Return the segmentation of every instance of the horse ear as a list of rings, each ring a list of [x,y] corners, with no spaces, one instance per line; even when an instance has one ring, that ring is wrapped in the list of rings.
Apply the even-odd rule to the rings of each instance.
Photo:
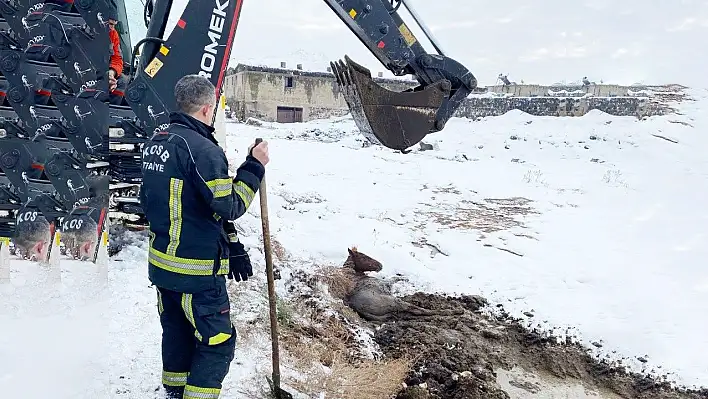
[[[354,254],[352,250],[353,249],[348,248],[347,250],[348,250],[349,255],[353,256]]]

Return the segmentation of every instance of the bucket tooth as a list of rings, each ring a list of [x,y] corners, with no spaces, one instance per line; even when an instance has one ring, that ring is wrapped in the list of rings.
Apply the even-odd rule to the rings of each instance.
[[[345,59],[330,63],[336,81],[358,128],[368,141],[396,150],[404,150],[418,143],[430,132],[435,130],[436,116],[444,100],[450,95],[450,82],[443,80],[427,86],[421,90],[398,92],[387,89],[374,82],[369,70],[345,56]]]

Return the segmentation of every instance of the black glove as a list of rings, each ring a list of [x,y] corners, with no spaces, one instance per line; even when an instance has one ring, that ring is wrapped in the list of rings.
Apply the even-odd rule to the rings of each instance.
[[[249,277],[253,276],[252,268],[248,254],[240,241],[229,242],[229,270],[228,279],[234,279],[238,282],[242,281],[247,281]]]

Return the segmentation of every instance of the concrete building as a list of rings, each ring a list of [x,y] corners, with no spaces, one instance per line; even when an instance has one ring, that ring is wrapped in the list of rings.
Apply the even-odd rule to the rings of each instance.
[[[240,64],[228,71],[224,84],[224,93],[228,104],[237,119],[242,120],[252,117],[266,121],[289,122],[300,122],[348,114],[348,108],[332,73],[303,71],[301,64],[295,69],[287,69],[285,63],[281,63],[281,68],[260,67]],[[389,79],[377,77],[375,81],[382,86],[395,91],[400,91],[418,84],[414,81],[399,79]]]
[[[228,70],[224,86],[224,93],[236,119],[243,121],[250,117],[266,121],[289,122],[301,122],[348,114],[348,108],[332,73],[303,71],[301,64],[294,69],[287,69],[285,63],[281,63],[281,68],[260,67],[240,64]],[[515,109],[539,116],[581,116],[594,109],[618,116],[634,116],[639,117],[661,114],[672,111],[669,106],[652,96],[653,86],[626,86],[593,83],[577,85],[555,85],[549,86],[526,84],[499,85],[479,88],[461,104],[454,116],[474,119],[489,116],[498,116]],[[373,80],[382,86],[394,91],[401,91],[418,85],[414,80],[382,78],[381,74]]]

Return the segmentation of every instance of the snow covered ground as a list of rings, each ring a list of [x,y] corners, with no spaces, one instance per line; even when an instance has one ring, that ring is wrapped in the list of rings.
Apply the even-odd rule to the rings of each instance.
[[[705,158],[708,90],[694,91],[700,101],[683,104],[683,116],[657,117],[641,122],[594,112],[582,118],[542,118],[515,112],[480,122],[452,119],[444,132],[431,138],[439,149],[405,156],[377,148],[358,149],[350,120],[328,121],[274,129],[237,127],[231,149],[243,148],[258,134],[271,142],[272,164],[269,169],[273,233],[286,248],[315,263],[341,263],[345,246],[355,245],[383,262],[385,275],[404,274],[418,289],[477,294],[502,303],[517,315],[533,310],[534,320],[553,328],[575,327],[587,343],[602,344],[601,353],[645,357],[647,368],[661,367],[658,371],[675,373],[674,379],[683,384],[708,385],[708,362],[702,352],[708,347],[704,315],[708,308],[708,275],[702,266],[708,250],[703,244],[708,235],[706,200],[708,196],[708,162]],[[525,227],[516,226],[513,220],[492,221],[486,209],[499,209],[500,199],[530,198],[530,207],[538,213],[519,218]],[[487,225],[510,224],[506,231],[483,233],[474,228]],[[321,142],[343,137],[335,143]],[[633,361],[640,370],[643,362]]]
[[[656,117],[642,122],[595,113],[582,118],[541,118],[515,112],[477,122],[453,119],[443,132],[431,137],[435,150],[401,155],[376,147],[360,148],[361,139],[349,118],[290,125],[265,124],[261,127],[229,124],[229,157],[238,163],[255,136],[271,142],[272,162],[267,171],[273,236],[291,255],[278,286],[281,296],[292,282],[293,272],[309,272],[317,265],[343,263],[346,246],[355,245],[384,263],[383,275],[403,274],[409,282],[398,286],[400,293],[418,290],[481,294],[520,316],[532,311],[532,321],[551,329],[569,330],[607,357],[644,357],[631,362],[635,367],[671,373],[678,384],[708,386],[708,320],[708,279],[703,260],[708,257],[708,212],[705,205],[708,194],[708,90],[696,89],[692,93],[699,101],[683,103],[681,116]],[[147,280],[145,243],[123,249],[104,270],[88,263],[63,260],[58,270],[15,259],[10,264],[10,281],[0,281],[0,385],[5,396],[21,398],[122,399],[156,399],[160,380],[159,326],[155,292]],[[483,85],[492,84],[500,71],[514,80],[546,84],[588,76],[592,80],[626,84],[676,82],[706,88],[706,45],[701,40],[708,29],[708,1],[686,0],[680,2],[587,0],[581,4],[555,0],[522,7],[515,1],[448,0],[436,2],[412,1],[450,55],[470,68]],[[383,69],[320,0],[301,0],[295,9],[290,0],[247,1],[244,7],[230,66],[240,62],[272,65],[303,63],[306,69],[324,69],[328,62],[348,54],[375,72]],[[265,304],[258,203],[239,224],[256,270],[260,272],[252,282],[234,284],[234,318],[242,336],[222,395],[225,399],[249,397],[258,391],[270,369],[270,345],[264,332],[249,333],[249,326],[263,321]],[[141,1],[127,1],[134,44],[143,36]]]
[[[107,267],[97,268],[93,263],[62,260],[60,270],[28,261],[12,260],[10,264],[10,281],[0,281],[0,327],[0,383],[7,396],[27,398],[96,398],[107,397],[109,372],[107,360],[112,354],[107,328],[111,315],[106,306],[111,296],[106,283]]]
[[[361,139],[349,118],[285,125],[265,123],[260,127],[229,123],[228,156],[239,163],[247,146],[256,136],[269,140],[272,160],[267,175],[272,235],[291,256],[278,283],[281,296],[295,273],[306,273],[318,265],[341,265],[351,244],[384,263],[383,275],[402,274],[409,282],[398,286],[400,292],[417,290],[480,294],[520,316],[529,311],[545,328],[569,329],[583,340],[603,345],[597,352],[611,357],[646,357],[646,365],[635,359],[634,366],[672,373],[676,383],[708,386],[708,360],[703,354],[707,347],[708,278],[703,260],[707,258],[708,216],[708,161],[705,157],[708,123],[708,90],[693,90],[699,101],[682,104],[682,114],[640,121],[594,113],[582,118],[542,118],[515,112],[477,122],[453,118],[444,131],[429,138],[436,150],[401,155],[378,147],[361,148]],[[82,262],[62,261],[61,272],[24,261],[11,261],[11,280],[0,285],[0,383],[8,397],[39,398],[153,398],[160,383],[160,335],[155,292],[148,282],[144,241],[114,256],[107,270]],[[249,333],[249,325],[267,318],[258,203],[254,203],[240,224],[242,239],[249,249],[258,278],[246,283],[234,283],[234,316],[242,337],[222,397],[235,399],[260,388],[270,369],[270,347],[265,332]]]

